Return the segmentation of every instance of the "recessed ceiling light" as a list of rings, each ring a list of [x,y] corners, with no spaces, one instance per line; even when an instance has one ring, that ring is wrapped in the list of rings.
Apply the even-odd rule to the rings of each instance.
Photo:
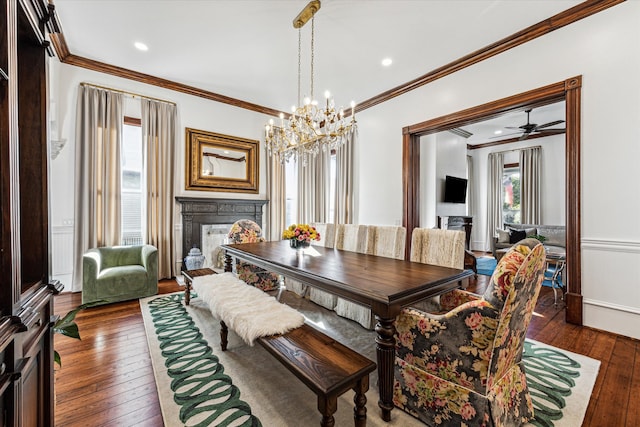
[[[386,67],[390,66],[392,63],[393,62],[391,58],[386,58],[381,61],[382,65]]]
[[[496,135],[499,135],[503,133],[503,131],[501,130],[498,130],[494,131],[495,136]]]
[[[144,51],[148,51],[148,46],[145,44],[141,42],[135,42],[134,45],[138,50]]]

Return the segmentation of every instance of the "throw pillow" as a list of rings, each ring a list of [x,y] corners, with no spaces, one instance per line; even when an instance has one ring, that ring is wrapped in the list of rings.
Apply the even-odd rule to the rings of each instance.
[[[497,228],[496,231],[498,240],[496,241],[499,243],[510,243],[510,235],[509,231],[503,229]]]
[[[527,237],[526,232],[525,230],[517,230],[513,229],[510,231],[509,242],[509,243],[513,243],[511,244],[517,243],[521,240],[525,239]]]

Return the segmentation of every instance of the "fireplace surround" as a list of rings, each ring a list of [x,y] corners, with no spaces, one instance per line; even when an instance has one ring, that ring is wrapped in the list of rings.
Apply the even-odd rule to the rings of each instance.
[[[176,197],[176,201],[181,205],[182,225],[182,253],[184,257],[194,245],[200,249],[204,246],[202,231],[204,226],[213,225],[231,225],[236,221],[242,219],[249,219],[262,226],[263,207],[269,201],[263,200],[229,199]],[[209,263],[213,261],[210,254],[205,254]]]

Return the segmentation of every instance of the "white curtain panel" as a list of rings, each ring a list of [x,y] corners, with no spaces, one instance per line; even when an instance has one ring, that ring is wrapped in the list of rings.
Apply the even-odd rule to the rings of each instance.
[[[347,138],[346,142],[336,149],[336,174],[335,197],[335,202],[334,223],[339,224],[351,224],[354,220],[354,161],[355,146],[357,139],[357,130],[353,129]]]
[[[487,237],[485,250],[490,250],[491,243],[496,233],[496,228],[503,228],[502,205],[503,207],[502,186],[502,180],[504,169],[504,158],[503,153],[490,153],[488,156],[488,176],[487,199]]]
[[[174,201],[176,126],[176,106],[169,103],[141,98],[142,118],[141,123],[143,142],[143,157],[146,173],[146,243],[153,245],[158,249],[158,277],[162,279],[176,276],[174,227]]]
[[[272,156],[267,155],[267,195],[268,203],[267,207],[266,232],[266,236],[269,241],[281,240],[283,231],[286,227],[286,178],[285,165],[276,154]]]
[[[541,197],[542,157],[542,147],[533,147],[520,150],[521,195],[521,224],[541,224],[541,205],[540,201]]]
[[[103,246],[112,246],[120,243],[121,227],[120,212],[121,208],[120,189],[121,182],[120,163],[120,150],[124,117],[123,108],[123,94],[86,85],[80,85],[78,93],[76,117],[75,158],[76,163],[74,209],[75,213],[74,232],[74,264],[71,291],[82,291],[82,256],[88,249]]]
[[[322,222],[326,222],[329,214],[330,176],[330,158],[331,154],[329,150],[321,151],[315,155],[306,155],[297,159],[298,173],[298,223]]]

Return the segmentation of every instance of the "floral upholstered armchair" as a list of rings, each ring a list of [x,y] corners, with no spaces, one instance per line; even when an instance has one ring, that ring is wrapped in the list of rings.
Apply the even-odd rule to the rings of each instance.
[[[498,264],[483,297],[459,290],[441,296],[440,304],[444,314],[429,314],[413,308],[404,309],[396,320],[396,346],[394,396],[394,404],[429,425],[517,426],[533,418],[533,409],[521,359],[527,329],[536,303],[542,280],[545,262],[545,249],[538,240],[526,239],[514,245]]]
[[[280,280],[278,275],[267,271],[255,265],[239,260],[236,263],[236,273],[239,279],[255,287],[265,291],[277,290],[280,286]],[[233,224],[228,234],[229,243],[236,244],[262,242],[267,240],[262,235],[262,231],[259,225],[253,221],[244,219],[237,221]]]

